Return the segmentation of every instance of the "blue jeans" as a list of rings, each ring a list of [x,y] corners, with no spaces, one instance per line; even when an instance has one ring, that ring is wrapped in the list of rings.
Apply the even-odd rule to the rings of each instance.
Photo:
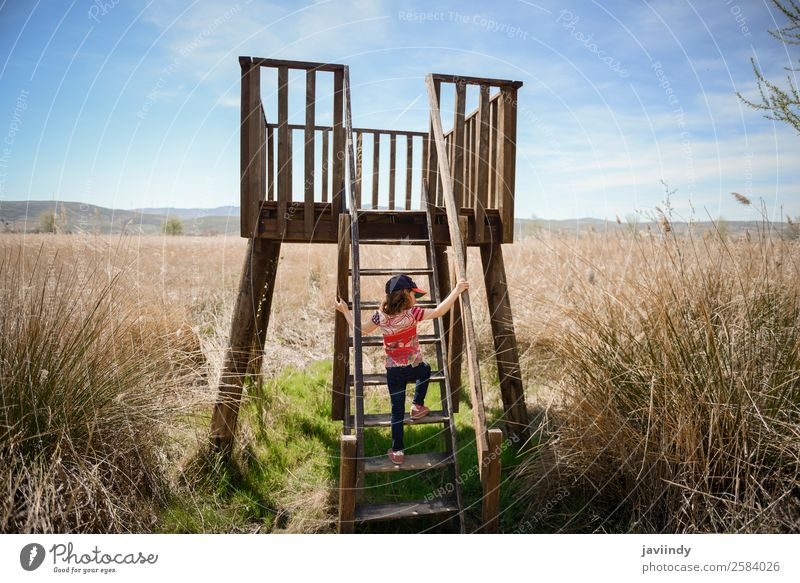
[[[423,405],[427,391],[431,373],[431,367],[427,362],[422,362],[416,366],[410,365],[386,368],[387,374],[387,382],[391,400],[391,420],[392,450],[398,451],[403,449],[403,422],[405,414],[405,405],[406,387],[409,382],[416,381],[413,403],[419,405]]]

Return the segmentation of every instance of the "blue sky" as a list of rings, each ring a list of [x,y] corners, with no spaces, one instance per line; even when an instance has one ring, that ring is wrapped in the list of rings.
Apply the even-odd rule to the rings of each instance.
[[[755,57],[769,78],[785,83],[785,67],[799,59],[766,32],[785,23],[771,3],[753,0],[612,2],[391,2],[350,0],[322,2],[192,2],[113,0],[46,2],[5,0],[0,8],[0,200],[69,200],[119,208],[154,206],[209,207],[238,203],[239,135],[239,55],[344,63],[351,66],[354,126],[426,130],[428,113],[424,74],[438,72],[520,80],[516,216],[558,219],[590,216],[613,219],[658,206],[664,197],[663,179],[675,192],[672,202],[679,216],[699,218],[754,219],[758,213],[733,201],[731,190],[765,201],[770,218],[800,213],[800,137],[785,124],[771,121],[737,101],[735,90],[755,98],[756,87],[749,59]],[[301,124],[301,108],[292,102],[290,116]],[[303,81],[295,77],[290,92]]]

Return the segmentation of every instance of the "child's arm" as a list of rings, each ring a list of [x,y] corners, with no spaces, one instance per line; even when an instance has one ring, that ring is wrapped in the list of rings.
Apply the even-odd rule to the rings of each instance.
[[[354,331],[354,320],[351,312],[346,303],[337,297],[335,305],[335,309],[343,314],[349,325],[351,331]],[[361,329],[362,336],[366,335],[374,331],[378,326],[369,318],[368,318],[362,322]]]
[[[460,294],[469,289],[469,283],[465,280],[459,280],[454,289],[450,293],[444,301],[439,304],[434,310],[425,309],[424,312],[423,320],[438,318],[442,316],[450,310],[453,304]]]

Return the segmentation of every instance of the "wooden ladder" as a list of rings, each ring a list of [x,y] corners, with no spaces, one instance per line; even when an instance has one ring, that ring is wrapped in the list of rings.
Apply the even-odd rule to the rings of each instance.
[[[369,458],[364,457],[364,429],[385,429],[391,427],[391,413],[365,414],[363,386],[387,385],[386,374],[363,374],[361,351],[363,346],[383,346],[383,339],[380,335],[362,337],[359,342],[355,336],[348,336],[348,347],[354,347],[354,372],[346,376],[344,428],[345,436],[355,433],[354,486],[357,494],[363,491],[365,475],[369,473],[423,470],[445,470],[449,477],[444,489],[449,495],[442,497],[426,496],[425,500],[413,500],[382,504],[358,504],[359,494],[345,500],[343,521],[344,531],[350,530],[352,523],[437,515],[454,520],[454,530],[465,533],[457,454],[456,430],[452,410],[451,391],[441,317],[433,320],[434,335],[419,335],[420,344],[434,344],[436,351],[436,369],[431,372],[430,382],[440,385],[441,407],[420,420],[412,420],[407,412],[403,425],[440,424],[445,441],[445,451],[414,454],[407,454],[401,467],[392,463],[386,454]],[[431,301],[417,303],[418,307],[432,308],[442,301],[439,293],[437,264],[434,253],[432,215],[426,193],[423,189],[423,205],[426,209],[427,231],[429,237],[422,239],[394,238],[359,239],[357,230],[351,231],[350,244],[354,249],[352,267],[348,270],[352,279],[353,301],[347,303],[354,311],[355,321],[360,321],[361,311],[376,309],[379,302],[360,302],[360,280],[364,277],[385,277],[400,273],[428,276]],[[361,246],[374,244],[425,245],[427,265],[419,268],[399,269],[389,267],[360,270],[357,248]],[[354,392],[355,414],[350,411],[351,388]],[[360,215],[387,212],[366,210],[356,211]]]

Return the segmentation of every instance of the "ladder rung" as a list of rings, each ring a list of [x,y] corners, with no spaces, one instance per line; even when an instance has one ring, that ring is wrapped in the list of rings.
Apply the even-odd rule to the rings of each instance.
[[[420,419],[412,420],[409,412],[405,412],[404,425],[417,425],[426,424],[443,423],[449,420],[449,416],[445,415],[442,411],[430,411],[428,415]],[[391,413],[379,413],[377,414],[364,414],[364,427],[368,427],[391,428]],[[353,416],[350,416],[350,428],[356,424]]]
[[[385,504],[375,504],[356,506],[355,520],[363,522],[372,521],[398,519],[421,516],[454,513],[460,511],[454,499],[435,499],[430,501],[414,501]]]
[[[378,245],[419,245],[428,244],[430,241],[426,238],[413,238],[405,237],[399,238],[395,237],[393,238],[363,238],[359,239],[359,245],[367,244]]]
[[[367,473],[391,472],[405,470],[409,471],[414,470],[424,470],[445,467],[454,463],[453,458],[450,454],[441,452],[430,452],[419,454],[411,454],[405,455],[404,461],[400,466],[394,463],[385,455],[377,457],[365,458],[364,471]]]
[[[362,346],[383,346],[383,337],[371,335],[372,336],[362,336]],[[418,335],[418,340],[420,344],[432,344],[441,341],[440,338],[434,335]],[[348,345],[353,347],[353,337],[348,335]]]
[[[360,303],[360,309],[363,310],[377,309],[381,306],[381,302],[373,301],[364,301]],[[438,306],[437,302],[429,301],[417,301],[415,305],[416,307],[425,308],[434,308]],[[348,301],[347,304],[350,309],[354,309],[351,301]]]
[[[373,268],[360,269],[360,276],[367,276],[394,275],[398,274],[415,275],[432,275],[434,270],[427,268],[404,268],[406,269],[399,268],[395,269]],[[352,274],[352,269],[349,269],[349,274]]]
[[[377,373],[363,374],[364,386],[387,385],[387,375],[384,373]],[[430,377],[430,382],[444,382],[445,378],[443,371],[438,370],[436,371],[432,371]],[[353,385],[353,375],[349,374],[347,376],[347,381],[349,385]]]

